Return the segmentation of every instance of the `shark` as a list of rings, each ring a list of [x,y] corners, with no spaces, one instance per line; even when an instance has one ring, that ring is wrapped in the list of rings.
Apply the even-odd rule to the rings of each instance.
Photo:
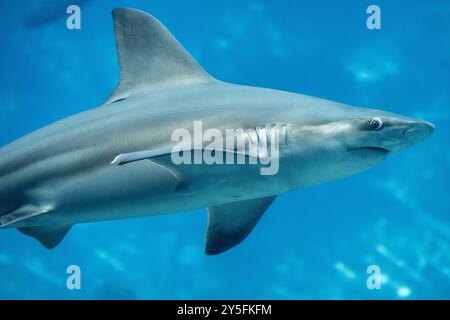
[[[0,148],[0,229],[16,228],[24,234],[34,238],[47,248],[53,248],[61,242],[73,225],[107,220],[168,214],[208,207],[208,222],[206,230],[205,253],[211,255],[222,253],[242,242],[251,232],[278,194],[351,176],[374,167],[391,155],[423,140],[432,134],[434,126],[429,122],[376,109],[355,107],[319,98],[277,90],[226,83],[208,74],[174,37],[156,18],[142,11],[120,7],[112,12],[121,79],[113,92],[101,105],[44,127]],[[239,134],[252,140],[265,139],[273,126],[282,125],[284,142],[278,153],[279,168],[275,174],[263,175],[260,171],[262,164],[174,163],[172,133],[179,128],[191,129],[200,120],[205,129],[214,128],[225,135],[228,128],[242,128]],[[234,156],[240,152],[234,148],[225,148],[221,151]],[[205,149],[202,143],[191,151]],[[243,157],[251,157],[245,151]]]

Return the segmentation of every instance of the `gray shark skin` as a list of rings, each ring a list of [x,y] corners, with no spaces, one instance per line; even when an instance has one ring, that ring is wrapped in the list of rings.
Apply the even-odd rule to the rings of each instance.
[[[0,149],[0,228],[14,228],[37,239],[47,248],[55,247],[74,224],[114,219],[165,214],[207,207],[209,211],[205,250],[207,254],[219,254],[240,243],[251,231],[277,194],[354,175],[380,163],[390,154],[406,148],[428,137],[435,129],[431,123],[374,109],[358,108],[309,96],[262,88],[242,86],[219,81],[208,75],[184,49],[161,23],[146,13],[132,9],[114,9],[113,16],[121,74],[119,85],[103,105],[67,118],[36,131]],[[224,131],[228,128],[252,129],[279,122],[286,126],[286,146],[280,150],[279,171],[273,175],[261,175],[259,165],[174,165],[166,154],[162,154],[157,150],[169,150],[173,145],[171,134],[177,127],[192,130],[194,121],[202,121],[204,129],[217,128]],[[124,154],[156,154],[136,157],[133,161],[117,164],[113,160]]]

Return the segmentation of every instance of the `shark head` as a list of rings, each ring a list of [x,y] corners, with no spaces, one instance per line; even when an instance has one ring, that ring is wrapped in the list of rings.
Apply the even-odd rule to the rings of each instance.
[[[368,110],[367,115],[355,119],[351,119],[346,121],[349,125],[348,130],[349,136],[346,142],[348,144],[347,151],[351,153],[356,152],[371,154],[387,154],[407,148],[425,139],[433,133],[434,129],[434,125],[429,122],[388,113],[376,110]]]
[[[306,177],[307,184],[315,184],[349,176],[366,170],[378,164],[391,154],[409,147],[429,137],[434,132],[434,125],[429,122],[387,112],[375,109],[358,108],[337,104],[334,106],[316,107],[314,121],[293,123],[290,128],[289,137],[290,154],[297,159],[296,163],[304,168],[298,167],[300,171],[314,172],[314,175]],[[305,174],[301,174],[302,180]]]

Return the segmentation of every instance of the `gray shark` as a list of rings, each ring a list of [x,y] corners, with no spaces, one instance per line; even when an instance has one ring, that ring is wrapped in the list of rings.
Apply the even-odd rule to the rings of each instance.
[[[240,243],[251,231],[278,194],[354,175],[380,163],[390,154],[406,148],[428,137],[435,129],[431,123],[374,109],[358,108],[318,98],[287,92],[225,83],[210,76],[186,51],[160,22],[146,13],[132,9],[114,9],[113,16],[120,70],[120,82],[105,103],[95,108],[67,118],[36,131],[0,149],[0,228],[14,228],[38,240],[48,249],[56,246],[74,224],[114,219],[166,214],[207,207],[209,212],[205,250],[206,254],[219,254]],[[174,143],[170,137],[177,128],[192,130],[194,121],[201,121],[205,128],[215,128],[222,132],[229,128],[244,128],[243,136],[256,133],[256,139],[262,138],[259,133],[272,125],[282,124],[285,131],[285,144],[279,151],[279,171],[272,175],[260,175],[261,164],[174,164],[170,156]],[[237,152],[234,148],[224,150],[229,153]]]

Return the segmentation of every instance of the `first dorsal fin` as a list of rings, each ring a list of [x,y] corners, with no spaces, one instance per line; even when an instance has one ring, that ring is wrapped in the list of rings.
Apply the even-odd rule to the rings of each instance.
[[[112,11],[120,69],[120,82],[113,93],[105,103],[111,103],[115,101],[124,99],[131,95],[138,93],[156,84],[172,84],[205,82],[213,80],[162,24],[152,16],[144,12],[134,9],[120,8]]]

